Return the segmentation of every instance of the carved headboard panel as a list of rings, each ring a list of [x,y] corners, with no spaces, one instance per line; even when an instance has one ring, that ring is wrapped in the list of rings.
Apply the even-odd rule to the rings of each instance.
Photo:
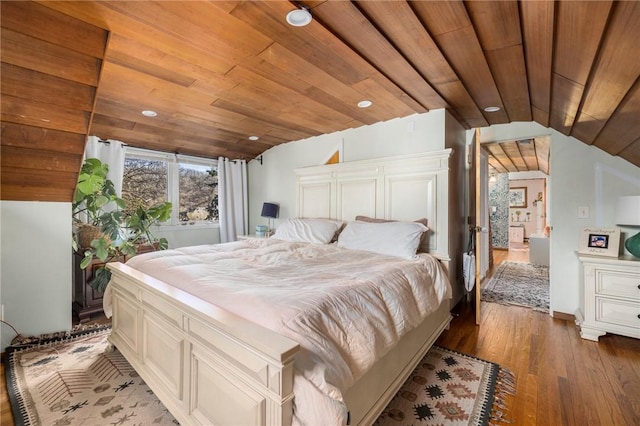
[[[430,230],[429,252],[445,261],[450,260],[448,218],[447,210],[449,189],[448,182],[449,170],[448,165],[451,149],[405,156],[381,158],[295,169],[297,184],[297,217],[318,217],[338,219],[346,221],[354,220],[357,215],[386,219],[411,221],[427,217]]]

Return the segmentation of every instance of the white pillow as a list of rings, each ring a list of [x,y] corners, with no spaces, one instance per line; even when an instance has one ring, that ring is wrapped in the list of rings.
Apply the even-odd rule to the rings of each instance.
[[[342,225],[341,221],[327,219],[313,218],[290,218],[278,226],[272,238],[288,241],[299,242],[308,242],[313,243],[326,244],[332,241],[336,233]]]
[[[429,252],[429,232],[424,231],[417,251],[427,253]],[[355,217],[356,222],[357,221],[376,223],[399,222],[395,220],[392,220],[373,218],[365,216],[359,215]],[[427,231],[429,231],[428,222],[428,218],[421,218],[416,220],[412,221],[413,222],[421,223],[427,227]]]
[[[414,258],[423,233],[427,231],[427,227],[420,223],[412,222],[395,222],[375,223],[361,222],[356,221],[349,222],[339,235],[337,245],[343,248],[368,251],[376,253],[404,258]]]

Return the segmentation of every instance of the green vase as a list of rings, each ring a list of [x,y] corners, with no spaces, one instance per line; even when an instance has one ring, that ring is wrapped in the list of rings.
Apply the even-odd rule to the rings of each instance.
[[[629,238],[625,241],[625,248],[634,256],[640,258],[640,232],[635,235]]]

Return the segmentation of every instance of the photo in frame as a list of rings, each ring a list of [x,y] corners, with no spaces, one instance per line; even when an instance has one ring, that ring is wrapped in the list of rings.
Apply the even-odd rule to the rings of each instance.
[[[581,230],[578,253],[583,254],[600,256],[619,257],[620,241],[620,228],[593,228],[589,227]]]
[[[518,208],[527,208],[527,187],[514,187],[509,189],[509,207]]]

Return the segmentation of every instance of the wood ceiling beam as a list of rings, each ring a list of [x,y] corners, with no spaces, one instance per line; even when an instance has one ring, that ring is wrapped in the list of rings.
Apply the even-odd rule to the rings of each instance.
[[[452,105],[455,115],[463,114],[457,118],[468,128],[483,127],[488,125],[480,110],[454,71],[450,66],[435,42],[429,34],[412,7],[415,3],[399,2],[387,2],[379,3],[361,2],[356,4],[370,21],[375,22],[379,30],[395,48],[399,50],[409,64],[434,88],[447,104]],[[397,25],[397,22],[404,22],[402,26]]]
[[[596,61],[593,67],[580,109],[577,115],[575,124],[572,130],[571,135],[588,144],[592,144],[614,113],[618,106],[636,83],[640,74],[640,17],[640,2],[615,2],[612,9],[610,20],[607,25],[608,30],[603,38]]]
[[[522,32],[525,45],[525,60],[528,79],[529,95],[531,102],[532,119],[548,128],[549,123],[550,100],[551,96],[551,78],[553,47],[555,9],[555,1],[526,1],[519,3],[522,26]]]
[[[466,2],[465,4],[486,58],[510,121],[531,121],[532,117],[521,33],[518,3],[501,1],[485,1],[481,2]]]
[[[536,155],[535,143],[534,139],[518,140],[517,143],[518,149],[521,155],[527,171],[534,171],[539,170],[539,166]]]
[[[502,143],[488,143],[490,144],[485,144],[491,153],[494,158],[498,161],[507,172],[514,172],[518,171],[517,167],[516,167],[511,159],[505,151]]]
[[[640,111],[640,77],[625,98],[594,141],[592,144],[598,147],[613,155],[617,155],[627,149],[637,141],[638,135],[640,135],[640,121],[638,118],[638,111]]]
[[[501,142],[500,145],[501,147],[515,168],[514,172],[515,171],[527,171],[528,169],[526,164],[524,160],[518,147],[517,141]]]
[[[602,35],[606,26],[612,6],[613,1],[585,2],[562,1],[557,3],[556,36],[554,50],[551,109],[550,114],[550,126],[567,135],[570,134],[581,103],[585,88],[601,42]]]
[[[550,171],[549,165],[550,155],[550,136],[541,137],[535,138],[536,150],[537,159],[540,171],[548,175]]]
[[[489,124],[496,124],[508,122],[503,103],[484,54],[467,12],[462,2],[413,2],[412,6],[424,24],[430,29],[430,34],[434,39],[442,53],[447,59],[467,90],[475,100],[476,104],[480,110],[489,106],[498,106],[502,109],[495,113],[481,112]]]
[[[415,69],[407,61],[371,23],[352,2],[326,2],[314,8],[314,15],[323,20],[333,33],[337,35],[353,50],[378,70],[383,75],[399,87],[409,96],[422,105],[426,110],[448,108],[447,103]]]

